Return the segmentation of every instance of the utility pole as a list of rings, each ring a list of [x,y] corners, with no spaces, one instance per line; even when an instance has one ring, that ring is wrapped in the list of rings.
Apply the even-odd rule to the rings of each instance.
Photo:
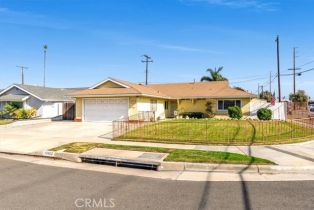
[[[277,45],[277,66],[278,82],[278,90],[279,102],[281,102],[281,88],[280,73],[280,44],[279,35],[278,35],[275,41],[276,41]]]
[[[24,85],[24,70],[27,69],[28,69],[28,67],[22,66],[16,66],[16,67],[21,69],[21,84]]]
[[[146,63],[146,67],[145,74],[146,75],[145,78],[145,85],[149,84],[148,83],[148,64],[153,62],[153,60],[148,55],[144,54],[143,57],[146,59],[141,61],[144,63]]]
[[[44,69],[43,82],[43,86],[46,87],[46,55],[48,47],[49,46],[45,44],[43,47],[44,49]]]
[[[260,98],[260,84],[258,82],[258,98]]]
[[[263,96],[264,90],[264,86],[262,84],[261,88],[261,92]]]

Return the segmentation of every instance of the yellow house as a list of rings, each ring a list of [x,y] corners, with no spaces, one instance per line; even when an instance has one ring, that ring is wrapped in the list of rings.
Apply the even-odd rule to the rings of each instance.
[[[206,82],[178,83],[144,85],[116,79],[109,78],[93,86],[88,89],[77,92],[72,95],[76,100],[76,121],[110,121],[122,119],[130,120],[159,119],[171,118],[186,112],[199,112],[206,113],[209,105],[216,116],[227,116],[227,109],[231,106],[238,106],[242,108],[244,115],[250,115],[250,101],[257,96],[244,91],[230,87],[228,81]]]

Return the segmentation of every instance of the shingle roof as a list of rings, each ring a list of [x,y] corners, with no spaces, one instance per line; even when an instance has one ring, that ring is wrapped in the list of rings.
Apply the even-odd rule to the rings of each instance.
[[[78,90],[81,90],[81,88],[54,88],[39,86],[29,85],[13,84],[13,86],[15,86],[35,96],[44,101],[73,101],[73,100],[69,95],[74,92]]]
[[[147,85],[149,87],[164,93],[172,98],[180,99],[193,98],[251,98],[256,97],[256,95],[237,89],[229,87],[229,81],[213,81],[209,82],[202,82],[180,83],[158,84]]]
[[[120,83],[126,86],[128,86],[128,88],[106,88],[92,89],[88,89],[72,93],[71,95],[76,96],[100,96],[105,95],[109,96],[116,95],[136,95],[141,96],[139,95],[165,98],[169,98],[169,97],[158,90],[149,87],[142,84],[138,84],[129,82],[127,81],[110,78],[110,80],[112,80]]]
[[[146,95],[163,98],[181,99],[190,98],[253,98],[257,96],[241,90],[230,87],[228,81],[206,82],[180,83],[158,84],[147,85],[139,84],[117,79],[109,78],[110,81],[115,81],[128,87],[129,88],[110,88],[88,89],[73,93],[72,95],[80,97],[89,96],[103,96],[126,95]]]

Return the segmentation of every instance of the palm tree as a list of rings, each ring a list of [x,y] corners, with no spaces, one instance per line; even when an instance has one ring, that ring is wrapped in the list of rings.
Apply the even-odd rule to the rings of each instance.
[[[222,76],[220,72],[223,70],[223,67],[219,67],[218,70],[216,67],[214,70],[210,68],[206,71],[210,73],[210,77],[208,76],[203,76],[201,79],[202,83],[204,81],[224,81],[228,80],[228,79]]]

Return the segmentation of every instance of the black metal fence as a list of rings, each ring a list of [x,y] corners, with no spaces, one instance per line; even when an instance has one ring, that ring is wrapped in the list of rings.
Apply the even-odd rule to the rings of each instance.
[[[300,142],[309,139],[314,139],[314,118],[308,118],[304,119],[296,119],[284,121],[269,121],[247,120],[195,120],[191,119],[169,120],[155,122],[133,121],[113,121],[113,138],[118,139],[142,141],[171,143],[198,144],[224,144],[237,145],[260,144],[288,143],[293,142]]]

